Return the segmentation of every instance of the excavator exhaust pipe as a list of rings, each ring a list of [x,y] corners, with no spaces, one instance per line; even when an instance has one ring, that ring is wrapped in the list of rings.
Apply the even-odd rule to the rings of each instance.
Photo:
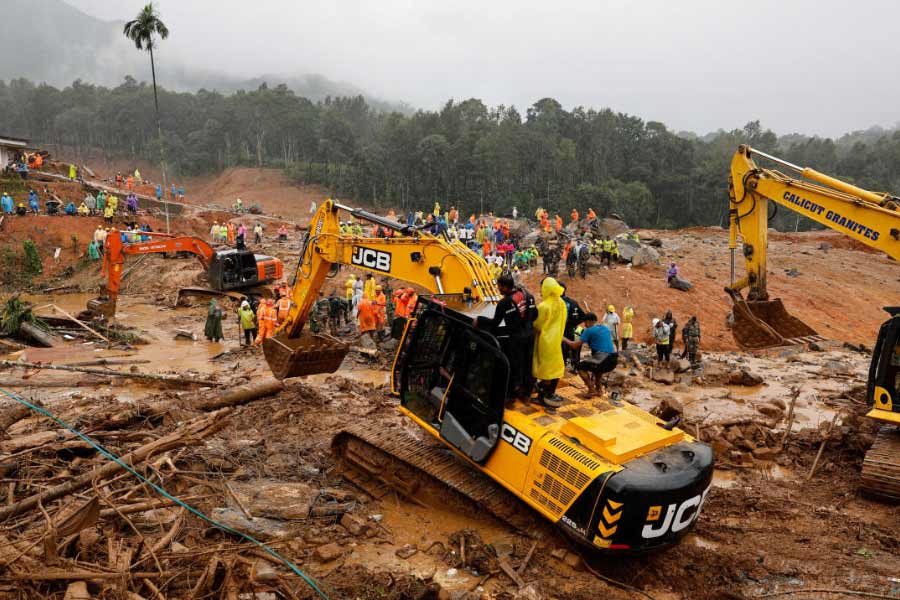
[[[290,339],[284,333],[263,340],[263,350],[265,358],[275,377],[280,380],[287,378],[323,373],[333,373],[338,369],[349,350],[349,345],[327,334],[312,334],[304,332],[299,338]]]
[[[765,301],[747,301],[736,290],[726,289],[733,301],[733,315],[732,334],[739,347],[749,350],[783,346],[804,344],[824,339],[811,327],[789,313],[780,299]]]

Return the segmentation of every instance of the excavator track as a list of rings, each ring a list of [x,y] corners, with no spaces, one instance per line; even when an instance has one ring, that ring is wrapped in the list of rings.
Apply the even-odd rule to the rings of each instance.
[[[426,489],[431,482],[453,490],[510,526],[531,537],[542,537],[547,530],[540,527],[546,522],[540,515],[529,508],[518,498],[487,476],[472,469],[445,447],[439,444],[418,439],[396,427],[368,423],[348,427],[335,435],[332,441],[332,452],[342,463],[343,476],[377,499],[393,491],[419,505],[428,507]]]
[[[861,483],[863,491],[868,494],[890,502],[900,503],[900,427],[885,425],[880,429],[872,446],[865,456],[861,474]]]

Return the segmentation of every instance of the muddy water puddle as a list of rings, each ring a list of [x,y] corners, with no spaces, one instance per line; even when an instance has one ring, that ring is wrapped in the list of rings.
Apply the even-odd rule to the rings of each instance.
[[[319,374],[308,376],[306,380],[314,383],[325,384],[329,377],[338,376],[346,378],[362,384],[369,384],[377,387],[383,385],[390,384],[390,372],[385,370],[359,368],[361,369],[346,369],[342,367],[333,374]]]

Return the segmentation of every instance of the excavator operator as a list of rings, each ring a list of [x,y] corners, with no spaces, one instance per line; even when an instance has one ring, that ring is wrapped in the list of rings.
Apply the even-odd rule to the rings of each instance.
[[[533,296],[523,289],[517,287],[511,275],[505,274],[497,279],[498,288],[503,297],[497,304],[493,318],[479,317],[472,320],[474,326],[494,334],[500,344],[502,351],[508,360],[510,368],[510,379],[508,387],[512,399],[528,400],[532,387],[531,368],[532,352],[534,344],[534,332],[533,323],[537,316],[537,308]]]

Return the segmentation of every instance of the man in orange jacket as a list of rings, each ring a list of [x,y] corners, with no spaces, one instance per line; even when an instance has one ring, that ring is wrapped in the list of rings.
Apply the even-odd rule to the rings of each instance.
[[[571,218],[572,222],[577,222],[579,219],[579,214],[577,210],[573,208],[571,214]]]
[[[273,300],[270,298],[265,301],[265,304],[261,304],[257,312],[257,318],[259,329],[258,334],[254,343],[258,345],[266,338],[272,337],[276,325],[277,315]]]
[[[368,335],[374,344],[375,340],[374,334],[377,324],[377,318],[375,305],[364,296],[359,302],[357,307],[358,315],[358,325],[361,336]]]
[[[277,318],[276,325],[279,326],[285,321],[289,313],[292,303],[289,295],[285,294],[280,297],[275,304],[277,311],[276,316]]]
[[[556,213],[555,219],[556,231],[559,232],[561,231],[563,225],[563,221],[560,215]]]
[[[385,294],[384,294],[382,285],[376,285],[376,295],[374,301],[376,312],[376,326],[379,331],[381,331],[385,328],[387,321],[386,311],[387,301]]]

